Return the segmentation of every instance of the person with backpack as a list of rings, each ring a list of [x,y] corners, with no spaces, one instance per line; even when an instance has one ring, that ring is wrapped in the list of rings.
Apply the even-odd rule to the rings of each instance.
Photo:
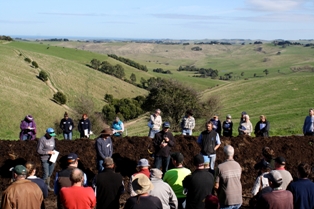
[[[123,122],[118,118],[120,117],[116,117],[112,124],[111,128],[113,129],[113,133],[114,133],[113,135],[117,137],[122,137],[122,135],[124,131],[124,126]]]

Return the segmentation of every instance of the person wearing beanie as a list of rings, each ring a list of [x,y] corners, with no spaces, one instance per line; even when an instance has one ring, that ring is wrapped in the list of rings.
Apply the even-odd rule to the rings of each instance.
[[[26,115],[28,116],[25,116],[24,120],[21,121],[20,126],[21,131],[20,132],[20,140],[24,140],[22,141],[29,140],[34,140],[36,137],[37,130],[36,128],[36,124],[32,116],[30,115]]]
[[[72,133],[74,125],[73,120],[70,118],[69,117],[67,112],[65,112],[64,117],[65,118],[61,119],[59,127],[62,129],[64,138],[66,140],[72,140]]]
[[[186,205],[185,209],[204,209],[205,205],[204,198],[207,195],[212,193],[212,191],[214,184],[214,177],[211,173],[204,169],[204,160],[203,155],[199,154],[193,157],[194,165],[196,170],[190,175],[186,176],[184,180],[183,179],[183,184],[184,190],[186,194]]]

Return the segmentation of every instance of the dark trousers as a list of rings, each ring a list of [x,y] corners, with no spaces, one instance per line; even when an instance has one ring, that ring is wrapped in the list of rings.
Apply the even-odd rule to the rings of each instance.
[[[183,202],[187,199],[185,198],[178,198],[178,209],[183,209]]]
[[[168,169],[169,164],[170,160],[170,156],[167,157],[155,156],[154,160],[154,164],[155,168],[161,169],[162,166],[162,171],[165,175],[165,173]]]
[[[307,136],[314,136],[314,132],[308,132],[303,135]]]

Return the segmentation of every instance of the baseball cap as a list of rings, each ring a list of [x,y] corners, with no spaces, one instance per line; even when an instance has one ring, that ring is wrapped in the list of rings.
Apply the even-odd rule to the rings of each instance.
[[[46,130],[46,134],[47,133],[51,136],[56,136],[55,132],[53,128],[49,128]]]
[[[138,167],[149,167],[150,166],[147,159],[143,158],[144,159],[140,159],[138,162],[137,168]]]
[[[78,155],[74,153],[70,153],[67,157],[67,161],[70,162],[76,162],[74,161],[79,160]]]
[[[227,114],[226,118],[230,118],[231,119],[232,118],[230,114]]]
[[[163,125],[163,127],[168,128],[170,128],[170,123],[168,122],[164,122]]]
[[[178,163],[182,163],[184,159],[184,156],[182,155],[183,154],[178,152],[176,153],[171,154],[171,158],[177,162]]]
[[[271,170],[273,171],[268,172],[270,173],[264,174],[264,177],[269,179],[269,181],[270,181],[277,184],[281,185],[283,181],[282,176],[277,170]]]
[[[281,165],[285,165],[286,163],[286,162],[285,158],[281,157],[277,157],[276,159],[275,157],[275,162]]]
[[[204,159],[203,155],[199,154],[195,156],[194,155],[193,162],[195,166],[203,166],[204,164]]]
[[[25,167],[22,165],[18,165],[14,167],[12,171],[14,171],[16,174],[21,175],[26,175],[27,174],[27,170],[26,167]]]

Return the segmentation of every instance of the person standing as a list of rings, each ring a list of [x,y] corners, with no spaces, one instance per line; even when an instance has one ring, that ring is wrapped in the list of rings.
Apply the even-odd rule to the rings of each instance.
[[[270,125],[269,121],[265,118],[267,117],[263,115],[260,116],[260,121],[258,121],[255,127],[254,134],[255,132],[256,137],[269,137],[269,133]]]
[[[56,136],[55,132],[53,128],[48,128],[45,135],[39,139],[37,146],[37,152],[40,156],[43,169],[43,176],[42,178],[46,183],[49,191],[54,191],[50,186],[50,179],[55,166],[55,163],[50,161],[49,160],[52,154],[55,154],[54,149],[55,151],[55,139],[54,137]]]
[[[24,120],[21,121],[20,127],[21,131],[20,132],[20,140],[24,140],[22,141],[29,140],[34,140],[36,137],[37,130],[36,128],[36,124],[32,116],[30,115],[26,115],[28,116],[25,116]]]
[[[228,137],[232,137],[233,127],[233,123],[231,119],[231,115],[229,113],[226,117],[226,120],[224,121],[222,126],[223,130],[223,136]]]
[[[307,116],[306,117],[304,121],[303,130],[303,134],[306,136],[313,136],[314,134],[314,109],[310,108],[312,109],[309,109],[309,115]]]
[[[242,171],[241,167],[238,162],[233,159],[234,153],[234,148],[230,145],[224,146],[224,152],[227,158],[227,160],[219,165],[216,173],[215,188],[217,190],[218,198],[220,202],[221,209],[228,209],[230,208],[235,209],[239,209],[242,204],[242,192],[241,175]]]
[[[210,118],[211,123],[212,121],[213,126],[213,130],[217,132],[219,135],[220,137],[221,135],[221,121],[220,121],[218,116],[216,113],[211,120]]]
[[[64,117],[65,118],[61,119],[60,124],[60,128],[62,129],[64,138],[66,140],[72,140],[72,132],[74,125],[73,120],[70,118],[69,117],[67,112],[64,113]]]
[[[240,124],[245,122],[245,120],[244,116],[248,114],[244,111],[241,113],[241,117],[239,122],[239,126],[242,125]],[[238,135],[241,135],[241,132],[238,128]]]
[[[96,148],[97,156],[97,162],[98,172],[100,172],[104,169],[103,164],[105,158],[107,157],[111,157],[113,152],[112,141],[110,136],[113,134],[112,130],[109,128],[107,128],[103,130],[100,135],[97,139],[95,144]]]
[[[83,187],[84,178],[84,174],[80,169],[76,168],[75,168],[71,171],[69,179],[71,183],[71,187],[63,187],[60,191],[60,199],[64,208],[67,209],[92,209],[95,207],[96,203],[96,198],[93,189],[90,187]]]
[[[203,156],[205,160],[210,162],[210,167],[212,173],[214,171],[216,156],[216,150],[220,147],[221,141],[220,143],[220,138],[217,132],[213,130],[213,125],[211,121],[208,121],[205,125],[206,130],[201,133],[197,140],[197,143],[200,145],[201,149],[201,153]]]
[[[164,122],[162,126],[162,131],[158,132],[155,136],[153,143],[155,148],[155,155],[154,162],[155,168],[161,169],[162,167],[162,172],[165,173],[168,169],[169,164],[170,160],[170,152],[172,147],[174,147],[175,141],[175,140],[171,132],[169,131],[170,127],[170,123],[168,122]]]
[[[89,137],[91,133],[91,123],[89,119],[88,118],[87,114],[83,114],[82,117],[82,118],[79,122],[78,126],[78,130],[80,133],[80,137],[83,138],[89,138]]]
[[[251,121],[250,123],[250,119],[249,115],[244,115],[243,118],[245,121],[241,123],[240,124],[239,128],[238,128],[240,135],[246,135],[250,136],[253,130],[253,127]]]
[[[162,119],[160,115],[161,112],[160,109],[156,109],[154,115],[153,113],[150,117],[150,119],[148,123],[149,129],[150,127],[149,134],[149,138],[154,139],[156,132],[157,134],[160,130],[160,128],[162,124]]]
[[[117,137],[122,137],[122,135],[124,131],[124,126],[123,122],[118,118],[120,117],[116,117],[114,121],[113,122],[111,127],[113,131],[113,135]]]
[[[258,200],[257,205],[257,209],[293,209],[293,197],[291,192],[286,190],[283,190],[281,187],[282,182],[282,178],[281,174],[277,171],[273,170],[267,174],[264,175],[264,177],[268,178],[270,186],[272,189],[271,191],[263,194],[261,196]]]
[[[174,153],[171,155],[172,163],[175,167],[175,168],[168,170],[165,174],[163,178],[164,182],[168,183],[169,185],[173,190],[178,200],[178,209],[184,209],[183,204],[186,198],[185,194],[183,194],[183,190],[184,190],[182,182],[187,175],[191,174],[191,171],[183,166],[184,156],[180,153]]]
[[[187,109],[186,114],[183,118],[181,122],[182,134],[185,135],[192,136],[192,132],[195,127],[195,120],[193,116],[193,112],[192,110],[188,110]]]
[[[281,174],[282,178],[283,182],[282,180],[281,188],[284,190],[286,190],[287,187],[293,180],[291,173],[285,169],[286,163],[286,162],[285,158],[281,157],[277,157],[276,159],[275,157],[275,170],[276,170]]]
[[[206,170],[204,168],[204,160],[203,155],[199,154],[193,157],[194,165],[196,169],[191,175],[186,176],[182,183],[185,190],[183,190],[187,192],[186,197],[186,205],[185,209],[203,209],[205,208],[205,204],[204,200],[206,196],[212,193],[212,191],[214,184],[214,178],[212,174]]]
[[[12,171],[14,176],[15,182],[14,182],[2,193],[1,208],[4,209],[32,209],[36,208],[37,209],[41,208],[41,205],[43,201],[43,194],[41,190],[37,184],[29,180],[25,179],[26,178],[27,170],[23,165],[18,165],[14,167]]]
[[[137,195],[134,191],[132,187],[132,184],[131,183],[133,179],[134,179],[136,175],[141,173],[147,176],[148,177],[150,177],[150,172],[149,167],[150,167],[149,163],[147,159],[143,158],[138,161],[137,168],[138,172],[133,174],[130,178],[129,185],[129,189],[128,187],[130,195],[131,196],[135,196]]]
[[[124,190],[124,186],[123,181],[121,174],[115,173],[114,170],[115,165],[113,159],[109,157],[104,158],[104,163],[105,169],[101,172],[95,176],[93,184],[95,188],[97,204],[96,209],[108,208],[113,209],[119,209],[120,204],[119,203],[119,199]]]
[[[303,209],[314,208],[314,183],[309,179],[307,178],[310,176],[311,172],[311,165],[302,163],[298,165],[297,172],[299,180],[292,182],[288,185],[287,190],[291,191],[293,195],[293,199],[294,209]]]
[[[163,209],[163,207],[160,199],[157,197],[149,195],[149,193],[154,187],[153,185],[147,176],[143,174],[138,174],[132,182],[132,186],[137,196],[131,197],[127,200],[124,209]]]
[[[176,196],[174,192],[170,186],[162,180],[162,171],[156,168],[154,168],[150,170],[151,175],[150,176],[151,181],[154,187],[150,192],[149,194],[153,196],[157,197],[161,200],[163,207],[163,209],[174,209],[178,208],[178,201]]]

